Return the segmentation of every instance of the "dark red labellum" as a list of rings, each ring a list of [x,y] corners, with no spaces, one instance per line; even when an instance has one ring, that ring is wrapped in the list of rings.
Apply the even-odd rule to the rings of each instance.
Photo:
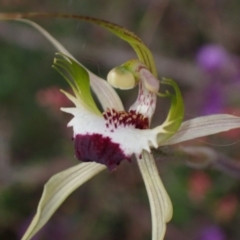
[[[109,170],[112,170],[116,168],[121,162],[121,161],[125,159],[129,161],[131,160],[130,156],[126,156],[120,148],[119,144],[115,143],[113,143],[109,137],[105,137],[100,134],[89,134],[83,135],[79,134],[75,136],[75,154],[78,159],[84,162],[95,162],[103,164],[107,166]]]

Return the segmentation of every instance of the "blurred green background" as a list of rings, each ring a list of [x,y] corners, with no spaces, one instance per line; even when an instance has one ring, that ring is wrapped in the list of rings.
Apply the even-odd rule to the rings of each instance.
[[[183,93],[186,106],[186,114],[185,119],[213,113],[228,113],[239,115],[240,98],[239,94],[240,86],[240,2],[235,0],[123,0],[119,1],[99,0],[64,0],[60,1],[0,0],[1,12],[27,12],[34,11],[75,13],[108,20],[123,26],[136,33],[149,47],[154,55],[160,76],[172,78],[177,81]],[[43,185],[53,174],[78,163],[74,156],[72,130],[65,127],[72,117],[59,111],[61,106],[72,106],[59,91],[60,87],[68,91],[68,87],[63,78],[51,67],[55,52],[52,46],[35,30],[21,23],[9,22],[0,22],[0,171],[0,240],[19,240],[34,214],[43,189]],[[240,240],[240,216],[239,209],[240,187],[239,183],[240,173],[240,132],[236,130],[228,133],[188,142],[171,148],[162,148],[154,152],[161,176],[174,205],[174,216],[167,229],[165,240]],[[66,240],[86,239],[97,240],[143,240],[151,239],[151,225],[149,204],[144,186],[134,159],[131,164],[124,161],[117,170],[112,172],[105,171],[88,182],[69,197],[34,240],[46,240],[51,239]],[[37,22],[57,38],[74,56],[95,73],[104,78],[109,70],[136,56],[128,45],[106,31],[82,22],[72,20],[36,19]],[[161,99],[152,125],[160,124],[164,120],[170,104]],[[125,105],[129,107],[137,95],[137,90],[119,93]],[[210,158],[209,151],[214,152],[214,158]]]

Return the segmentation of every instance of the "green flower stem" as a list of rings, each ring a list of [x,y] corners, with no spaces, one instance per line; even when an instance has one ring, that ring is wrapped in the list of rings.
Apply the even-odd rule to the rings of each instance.
[[[142,153],[142,157],[137,157],[137,161],[144,181],[148,196],[150,204],[151,211],[152,225],[152,240],[162,240],[164,237],[166,229],[166,223],[170,221],[172,217],[172,204],[170,199],[163,185],[160,177],[153,157],[149,152],[143,151]]]

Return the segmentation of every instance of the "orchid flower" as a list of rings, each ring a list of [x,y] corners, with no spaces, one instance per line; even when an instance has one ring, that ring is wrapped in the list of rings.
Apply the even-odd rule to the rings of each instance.
[[[113,170],[124,160],[131,161],[131,156],[135,155],[145,184],[150,204],[152,220],[152,240],[163,240],[166,229],[166,223],[172,218],[172,204],[160,178],[154,159],[151,153],[151,148],[156,148],[160,146],[176,144],[188,140],[240,127],[240,118],[231,115],[221,114],[200,117],[183,122],[184,106],[180,90],[175,82],[169,79],[158,80],[156,67],[151,52],[136,35],[121,27],[106,21],[87,17],[68,15],[27,13],[29,14],[0,14],[0,20],[17,20],[31,25],[43,34],[58,50],[53,66],[67,81],[73,90],[74,95],[61,90],[72,101],[75,106],[71,108],[63,108],[62,111],[72,114],[73,118],[67,125],[73,128],[73,136],[75,147],[75,156],[83,162],[53,176],[46,184],[36,214],[21,240],[27,240],[32,238],[46,223],[66,198],[81,185],[106,168]],[[45,30],[35,23],[27,19],[34,17],[56,17],[73,18],[89,22],[105,28],[130,44],[136,52],[138,59],[131,60],[111,70],[108,75],[106,81],[95,75],[85,68],[55,39]],[[160,125],[151,129],[151,120],[155,110],[158,97],[166,97],[172,102],[166,120]],[[125,90],[131,89],[138,85],[139,90],[137,99],[129,109],[125,109],[114,88]],[[103,112],[98,109],[90,92],[91,87],[102,105]],[[172,92],[159,93],[160,83],[173,88]]]

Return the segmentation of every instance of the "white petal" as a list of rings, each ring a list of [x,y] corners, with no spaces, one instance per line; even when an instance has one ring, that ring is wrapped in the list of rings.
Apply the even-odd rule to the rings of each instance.
[[[237,128],[240,128],[240,117],[232,116],[234,115],[222,114],[218,114],[214,115],[206,116],[196,118],[183,122],[180,128],[176,134],[172,137],[166,141],[161,144],[162,145],[170,145],[197,138],[214,134],[226,131]]]
[[[150,204],[152,221],[152,240],[162,240],[164,237],[166,229],[166,223],[170,221],[172,217],[172,211],[173,213],[172,205],[171,201],[163,185],[161,180],[154,160],[151,154],[147,153],[148,152],[143,151],[141,159],[137,157],[137,160],[141,173],[143,177],[147,192]]]
[[[85,68],[88,72],[90,76],[90,83],[92,88],[100,102],[101,103],[104,110],[108,108],[114,108],[119,111],[124,109],[121,101],[119,97],[113,88],[104,80],[98,77]],[[40,32],[46,39],[50,41],[55,48],[60,52],[72,58],[76,61],[82,66],[82,64],[77,61],[62,45],[62,44],[55,39],[52,35],[43,28],[34,22],[30,20],[24,19],[18,19],[17,21],[23,22],[28,24],[32,26]]]
[[[99,100],[104,110],[109,109],[107,108],[113,109],[117,109],[115,110],[120,111],[124,110],[124,108],[120,99],[118,95],[115,91],[109,84],[108,82],[100,78],[86,69],[88,72],[90,77],[90,81],[91,87]]]
[[[99,164],[93,163],[82,163],[59,173],[53,176],[47,183],[44,188],[43,194],[38,206],[37,212],[32,221],[26,232],[22,238],[22,240],[30,240],[45,224],[54,213],[57,209],[68,196],[80,186],[88,180],[90,179],[98,173],[105,169],[105,166]]]

